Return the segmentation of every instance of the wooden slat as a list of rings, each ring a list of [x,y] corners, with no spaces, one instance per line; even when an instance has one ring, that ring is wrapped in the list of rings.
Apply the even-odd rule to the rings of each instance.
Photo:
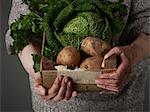
[[[106,72],[110,72],[115,70],[117,69],[101,69],[101,72],[100,70],[92,71],[72,71],[74,70],[70,71],[64,71],[48,70],[43,70],[42,72],[43,86],[46,88],[50,88],[54,81],[57,76],[58,75],[62,75],[71,77],[71,78],[75,84],[75,89],[78,91],[100,91],[100,88],[97,88],[95,84],[95,80],[97,76],[101,74],[103,71],[103,73]]]
[[[76,91],[80,92],[84,92],[82,91],[87,92],[98,92],[102,90],[102,89],[96,86],[96,84],[75,84],[74,86],[76,90]]]
[[[42,44],[41,52],[41,56],[42,56],[43,56],[45,43],[45,33],[43,33]],[[43,58],[41,57],[40,66],[40,73],[42,70],[42,64]]]

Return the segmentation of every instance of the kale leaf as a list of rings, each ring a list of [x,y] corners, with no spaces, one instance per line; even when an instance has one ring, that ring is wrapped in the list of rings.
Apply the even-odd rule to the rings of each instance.
[[[40,71],[40,67],[41,55],[37,54],[32,54],[32,58],[34,62],[33,68],[35,71],[36,72]]]
[[[35,12],[31,12],[27,15],[21,15],[21,16],[16,22],[12,23],[10,27],[11,31],[11,37],[14,39],[13,44],[13,49],[15,54],[19,53],[19,51],[23,49],[26,45],[28,45],[31,40],[35,41],[39,39],[39,37],[43,31],[42,27],[42,23],[43,19],[39,16],[34,13]]]

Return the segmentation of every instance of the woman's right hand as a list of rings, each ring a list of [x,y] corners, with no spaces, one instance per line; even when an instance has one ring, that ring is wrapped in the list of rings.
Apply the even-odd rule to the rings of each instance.
[[[48,88],[48,95],[44,95],[46,94],[46,89],[42,86],[41,81],[40,73],[36,74],[35,80],[35,84],[34,87],[35,91],[45,99],[48,100],[58,101],[65,100],[69,100],[72,98],[70,97],[75,97],[77,94],[77,92],[73,90],[73,83],[71,79],[71,78],[64,76],[57,76],[53,84],[49,90]]]
[[[59,101],[62,100],[69,100],[69,99],[77,94],[76,91],[73,91],[73,83],[71,79],[72,78],[70,78],[66,76],[57,76],[55,80],[50,88],[51,89],[46,90],[42,85],[41,80],[41,74],[39,73],[35,75],[34,74],[35,81],[35,85],[34,87],[36,91],[39,95],[42,95],[44,99],[49,100]],[[53,69],[51,70],[55,69],[52,62],[48,59],[48,58],[44,57],[42,59],[42,68],[45,70],[49,70]]]
[[[46,90],[42,85],[41,76],[40,72],[35,73],[34,68],[33,70],[33,65],[34,63],[32,57],[31,53],[32,54],[38,54],[40,53],[40,49],[38,44],[32,43],[31,43],[25,47],[24,48],[18,55],[21,62],[24,68],[27,72],[35,81],[34,88],[36,92],[37,93],[43,97],[44,98],[48,100],[60,101],[61,100],[69,100],[71,97],[76,96],[77,92],[75,91],[73,91],[73,83],[71,79],[71,78],[64,76],[58,76],[51,87],[48,91],[48,95],[46,95]],[[45,60],[45,64],[42,66],[46,69],[50,69],[52,67],[50,61]]]

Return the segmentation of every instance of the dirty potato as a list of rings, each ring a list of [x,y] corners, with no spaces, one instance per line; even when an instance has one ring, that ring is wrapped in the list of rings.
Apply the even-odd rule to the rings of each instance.
[[[87,37],[82,41],[81,48],[82,50],[89,55],[94,56],[104,56],[104,54],[106,54],[111,48],[110,44],[108,44],[108,43],[104,41],[99,38],[95,37]]]
[[[68,47],[64,47],[60,52],[57,57],[57,63],[58,65],[62,65],[67,66],[67,68],[73,69],[77,66],[79,66],[80,62],[80,53],[75,47],[71,46],[66,46]]]
[[[84,60],[83,61],[80,65],[80,68],[91,70],[96,69],[100,69],[101,67],[101,63],[102,65],[103,58],[99,56],[93,56],[95,57],[91,57],[87,58]]]

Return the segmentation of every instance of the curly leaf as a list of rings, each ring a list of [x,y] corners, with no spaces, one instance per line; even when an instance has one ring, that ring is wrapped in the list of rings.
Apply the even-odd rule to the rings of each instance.
[[[34,63],[33,68],[35,72],[39,72],[40,71],[40,67],[41,55],[37,54],[32,54],[32,56]]]

